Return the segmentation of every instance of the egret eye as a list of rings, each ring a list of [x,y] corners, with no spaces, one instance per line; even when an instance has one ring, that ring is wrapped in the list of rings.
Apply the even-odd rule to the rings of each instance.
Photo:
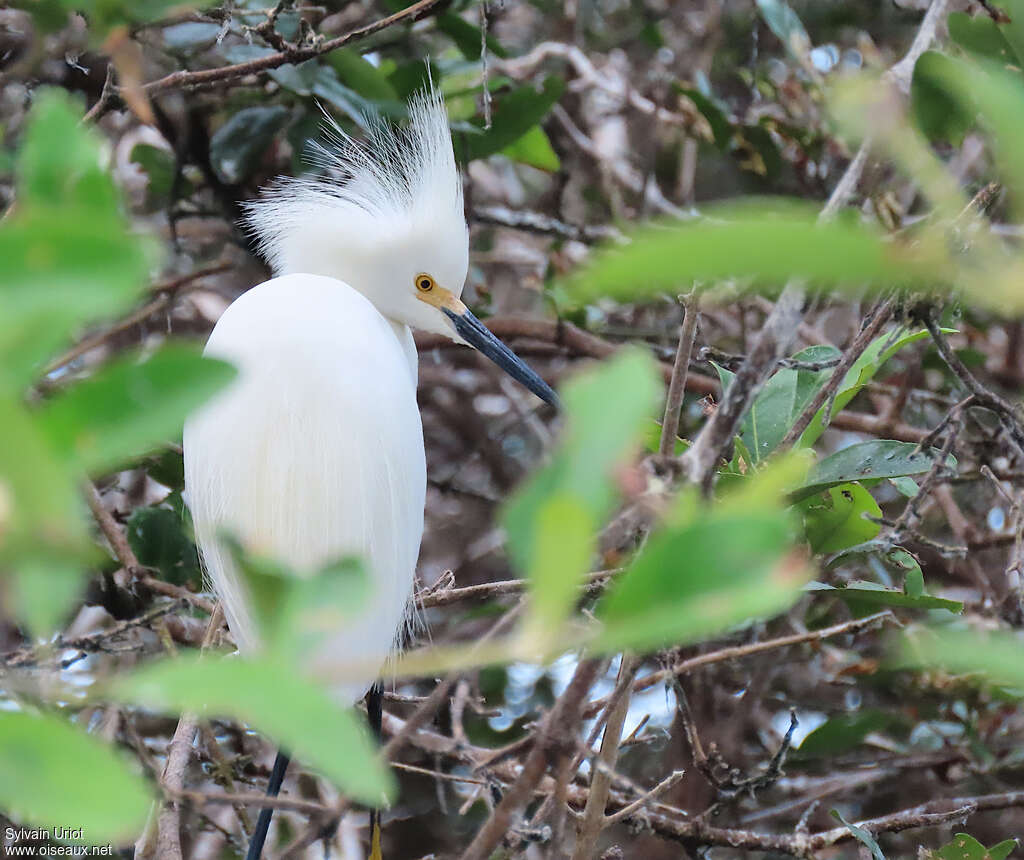
[[[422,292],[429,292],[434,288],[435,284],[434,280],[430,275],[424,274],[420,274],[416,276],[415,282],[418,290]]]

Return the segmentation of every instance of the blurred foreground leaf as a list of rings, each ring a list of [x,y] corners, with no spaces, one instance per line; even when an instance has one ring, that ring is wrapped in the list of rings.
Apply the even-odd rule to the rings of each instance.
[[[301,761],[315,767],[353,797],[370,805],[379,805],[394,792],[394,779],[376,754],[372,740],[361,719],[350,709],[339,706],[324,689],[299,675],[291,665],[267,660],[182,657],[150,665],[114,682],[110,692],[115,699],[169,712],[195,711],[207,718],[220,717],[237,719],[259,729]]]
[[[982,633],[943,627],[934,629],[918,629],[904,638],[904,654],[907,658],[942,668],[952,673],[961,674],[975,673],[983,675],[991,682],[1011,686],[1024,693],[1024,661],[1020,658],[1024,650],[1024,638],[1016,632]]]
[[[257,625],[261,646],[265,652],[296,667],[308,666],[310,660],[323,656],[323,646],[334,632],[344,627],[363,611],[374,587],[365,566],[358,558],[343,558],[325,566],[310,576],[298,576],[277,561],[244,553],[236,541],[222,536],[229,546],[235,562],[243,573]]]
[[[17,391],[34,380],[43,361],[70,339],[74,329],[85,322],[127,309],[145,284],[154,255],[149,241],[131,232],[120,210],[118,190],[102,166],[100,142],[91,130],[80,125],[81,108],[59,90],[39,90],[23,135],[16,162],[18,205],[0,225],[0,297],[5,311],[0,316],[0,386]]]
[[[939,246],[903,245],[885,238],[879,231],[850,217],[819,223],[815,205],[782,199],[707,207],[705,218],[688,222],[658,222],[634,231],[630,244],[602,250],[568,279],[569,293],[582,303],[602,297],[631,301],[667,292],[687,290],[694,281],[713,281],[731,278],[752,278],[762,285],[783,284],[796,277],[821,285],[849,284],[883,286],[945,283],[949,275]]]
[[[798,458],[787,458],[782,464],[759,472],[719,505],[711,509],[696,507],[693,493],[683,493],[663,527],[652,534],[635,559],[610,586],[596,613],[604,625],[597,647],[611,651],[627,648],[645,649],[672,643],[688,642],[720,632],[739,622],[780,612],[793,601],[808,578],[805,560],[793,546],[794,531],[792,520],[782,503],[782,487],[792,479],[793,470],[805,468]]]
[[[197,347],[174,343],[164,347],[143,362],[132,356],[120,358],[99,370],[91,377],[74,385],[48,402],[38,415],[41,428],[56,449],[67,453],[78,470],[97,472],[146,453],[160,443],[179,436],[187,414],[232,380],[236,372],[230,364],[203,356]]]
[[[609,360],[580,374],[566,384],[562,393],[566,421],[561,443],[549,464],[531,477],[503,508],[502,521],[509,535],[509,552],[522,570],[528,570],[535,557],[533,544],[542,507],[557,494],[563,493],[575,499],[589,514],[595,528],[601,526],[611,511],[618,495],[613,471],[642,443],[645,423],[654,410],[661,386],[653,361],[648,352],[635,349],[623,349]]]
[[[56,716],[0,710],[0,807],[18,822],[45,827],[64,826],[83,827],[84,842],[91,844],[122,844],[135,838],[145,822],[150,807],[151,793],[148,783],[128,766],[111,747]]]

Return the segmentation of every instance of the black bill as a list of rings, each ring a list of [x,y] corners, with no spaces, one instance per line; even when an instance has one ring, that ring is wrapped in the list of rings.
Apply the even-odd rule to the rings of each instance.
[[[513,378],[550,405],[559,407],[557,395],[543,379],[507,347],[468,310],[460,314],[453,311],[446,307],[441,308],[451,321],[460,337],[490,359]]]

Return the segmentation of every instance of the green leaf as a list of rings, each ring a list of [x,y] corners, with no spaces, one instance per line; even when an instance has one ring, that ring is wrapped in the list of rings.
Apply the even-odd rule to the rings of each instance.
[[[733,137],[733,128],[722,108],[706,94],[697,89],[674,86],[678,93],[690,99],[708,122],[712,132],[715,146],[723,152],[727,149]]]
[[[919,128],[929,140],[947,142],[957,146],[962,142],[965,135],[975,124],[974,112],[966,109],[958,100],[951,96],[943,84],[940,69],[948,60],[947,56],[935,51],[925,51],[915,63],[911,84],[911,104],[914,118]]]
[[[30,119],[23,134],[15,166],[18,182],[19,203],[24,206],[83,206],[112,217],[117,216],[119,196],[113,183],[103,168],[100,142],[92,130],[80,126],[81,106],[64,91],[45,87],[35,98]]]
[[[1010,19],[1008,23],[1000,25],[1000,29],[1016,56],[1016,65],[1021,66],[1024,62],[1024,0],[994,0],[993,5],[1003,10]]]
[[[755,465],[763,461],[775,450],[806,406],[832,373],[832,369],[811,370],[783,368],[772,375],[752,403],[741,424],[740,434],[752,458],[751,464]],[[839,350],[830,346],[811,346],[792,356],[794,360],[811,363],[822,362],[839,356]],[[731,382],[734,374],[716,366],[725,392]]]
[[[988,848],[988,853],[985,860],[1005,860],[1015,849],[1019,847],[1018,839],[1008,839]]]
[[[831,809],[831,815],[843,824],[850,832],[853,836],[870,850],[873,860],[886,860],[878,844],[871,834],[866,830],[848,822],[837,809]]]
[[[907,551],[896,549],[889,553],[890,560],[904,567],[906,571],[904,579],[904,593],[913,598],[918,598],[925,595],[923,573],[917,560]]]
[[[793,492],[791,498],[796,502],[834,486],[854,481],[898,478],[904,476],[928,473],[941,452],[934,448],[919,452],[917,444],[891,440],[871,440],[848,446],[825,458],[812,468],[803,486]],[[956,460],[951,454],[945,463],[949,469],[956,470]]]
[[[864,516],[882,517],[881,510],[869,492],[857,483],[845,483],[803,500],[796,506],[803,514],[806,537],[815,553],[822,554],[835,553],[866,542],[877,536],[881,527]]]
[[[81,569],[94,553],[86,528],[77,487],[61,462],[48,447],[33,420],[19,403],[0,396],[0,424],[3,428],[4,444],[0,446],[0,568],[10,574],[14,616],[38,636],[47,636],[57,628],[81,587]]]
[[[5,304],[0,326],[0,387],[17,390],[35,379],[43,362],[70,339],[73,329],[85,321],[127,310],[148,279],[149,263],[146,244],[128,236],[121,224],[114,224],[92,209],[65,207],[51,210],[40,207],[26,207],[0,225],[0,296]]]
[[[539,169],[553,172],[560,169],[560,161],[553,149],[547,135],[540,126],[534,126],[528,132],[508,146],[501,150],[502,154],[513,160]]]
[[[175,162],[174,155],[165,149],[148,144],[138,144],[131,149],[130,160],[134,163],[138,164],[147,177],[148,181],[147,190],[147,198],[151,204],[168,201],[173,182],[175,171]],[[183,179],[182,184],[187,188],[187,184]]]
[[[784,199],[707,207],[705,218],[686,222],[658,222],[632,232],[630,244],[604,248],[566,281],[567,292],[582,304],[604,296],[628,301],[689,288],[694,281],[716,281],[731,278],[753,278],[762,284],[783,284],[796,277],[823,285],[868,284],[879,286],[927,284],[931,287],[948,280],[948,271],[937,248],[923,243],[912,248],[886,239],[879,231],[857,220],[843,217],[819,224],[815,205]]]
[[[941,860],[1004,860],[1017,846],[1017,840],[1010,839],[988,848],[967,833],[957,833],[951,842],[939,849],[932,856]]]
[[[904,592],[886,588],[880,584],[861,580],[852,582],[844,587],[837,587],[818,582],[810,583],[807,590],[815,592],[831,592],[852,604],[928,610],[935,609],[944,609],[954,613],[960,613],[964,607],[961,602],[937,597],[927,594],[912,595]]]
[[[84,583],[82,572],[86,559],[85,550],[77,557],[50,551],[40,546],[35,552],[25,552],[10,573],[10,582],[17,619],[38,637],[47,637],[71,621],[70,616],[83,589]]]
[[[364,97],[375,102],[400,102],[397,92],[383,71],[368,61],[355,50],[348,48],[341,48],[327,54],[326,59],[337,75],[339,81]]]
[[[718,633],[739,622],[780,612],[793,601],[805,581],[803,565],[785,556],[791,545],[791,528],[788,518],[779,510],[709,513],[679,527],[668,528],[651,536],[641,553],[609,590],[597,609],[605,627],[595,647],[610,651],[626,648],[648,650],[664,645],[694,641]]]
[[[891,484],[903,495],[908,498],[914,498],[918,493],[920,488],[916,481],[910,477],[903,476],[890,479]]]
[[[1024,135],[1024,88],[1019,70],[1011,72],[990,61],[969,62],[937,54],[929,68],[930,76],[937,86],[943,87],[955,100],[961,110],[973,115],[977,112],[982,124],[990,133],[996,164],[1011,191],[1018,210],[1024,207],[1024,159],[1020,158],[1019,143]]]
[[[164,347],[140,364],[134,356],[120,359],[101,369],[92,377],[72,387],[48,403],[37,415],[41,428],[54,446],[81,470],[98,472],[145,453],[161,442],[179,436],[186,415],[235,378],[234,368],[225,362],[203,357],[197,348],[177,344]]]
[[[476,61],[480,60],[482,39],[481,30],[461,17],[451,12],[446,12],[436,17],[436,25],[439,30],[449,36],[463,55],[467,60]],[[508,54],[501,45],[489,32],[487,38],[488,50],[497,56],[503,58]]]
[[[1006,684],[1024,692],[1024,662],[1021,657],[1024,640],[1018,632],[979,632],[952,629],[947,625],[935,630],[919,629],[905,636],[903,652],[905,657],[929,665],[938,666],[955,673],[980,673],[993,683]]]
[[[590,562],[596,549],[595,526],[587,509],[576,497],[567,493],[556,493],[546,500],[536,513],[536,530],[530,567],[530,614],[528,624],[533,638],[545,639],[555,634],[578,598],[578,588],[583,578],[590,568]]]
[[[801,755],[826,756],[847,752],[859,746],[869,734],[886,728],[893,723],[893,716],[874,709],[832,717],[809,734],[798,747]]]
[[[805,457],[794,453],[741,480],[711,508],[701,505],[696,490],[681,492],[663,518],[660,528],[652,534],[622,575],[614,580],[596,612],[605,625],[597,646],[611,650],[627,648],[649,649],[662,644],[687,642],[718,633],[737,623],[778,612],[794,600],[808,577],[801,555],[792,553],[794,530],[791,516],[781,503],[785,489],[806,469]]]
[[[947,26],[951,39],[963,49],[978,56],[1005,62],[1014,62],[1015,55],[1002,30],[986,13],[974,16],[958,11],[950,13],[947,17]]]
[[[644,449],[650,453],[657,453],[660,448],[660,442],[662,431],[662,424],[657,420],[652,418],[644,424]],[[674,444],[674,455],[679,456],[689,448],[691,443],[687,440],[677,437]]]
[[[265,651],[298,666],[314,655],[333,632],[344,627],[365,605],[372,591],[372,584],[364,564],[357,558],[343,558],[322,568],[311,576],[299,577],[276,560],[245,553],[239,543],[230,535],[222,535],[221,539],[228,547],[244,578],[262,643]]]
[[[811,45],[810,39],[800,19],[790,6],[783,0],[757,0],[757,7],[762,17],[789,52],[799,60],[804,60]]]
[[[467,162],[489,156],[505,149],[540,123],[563,93],[566,84],[560,79],[549,75],[539,92],[531,85],[522,86],[505,95],[494,103],[491,128],[478,134],[468,134],[455,141],[460,160]]]
[[[115,681],[110,694],[121,701],[141,704],[152,709],[173,712],[192,711],[207,717],[235,718],[264,732],[298,760],[318,769],[354,798],[375,806],[394,793],[394,781],[387,767],[380,761],[364,723],[351,709],[340,707],[325,690],[298,674],[290,665],[274,661],[250,659],[183,657],[146,666],[129,676]]]
[[[120,210],[118,191],[101,166],[100,143],[92,131],[81,124],[81,109],[62,93],[44,88],[38,94],[25,129],[16,163],[19,207],[0,223],[0,297],[5,311],[0,317],[0,386],[18,392],[35,378],[43,361],[70,339],[73,330],[87,320],[117,313],[130,306],[148,278],[150,266],[155,260],[152,243],[130,232]]]
[[[145,822],[150,807],[151,795],[148,785],[110,746],[72,726],[57,716],[0,710],[0,808],[19,822],[43,827],[72,826],[83,828],[83,842],[91,844],[125,844],[137,836]]]
[[[927,331],[922,330],[915,332],[903,329],[881,335],[872,342],[847,373],[837,390],[831,415],[833,416],[842,410],[880,370],[894,354],[909,344],[928,337]],[[801,437],[798,444],[805,447],[812,445],[825,430],[825,403],[814,417]]]
[[[358,558],[343,558],[320,569],[314,576],[306,578],[290,577],[290,584],[283,602],[275,608],[275,627],[274,644],[270,650],[277,657],[289,659],[293,665],[302,665],[313,655],[323,656],[323,647],[338,630],[346,627],[365,609],[373,590],[373,584],[365,565]]]
[[[162,580],[183,586],[190,582],[199,585],[202,581],[197,550],[194,544],[185,533],[182,520],[177,512],[167,507],[139,507],[134,510],[126,526],[125,532],[130,546],[141,564],[159,571]]]
[[[618,496],[613,471],[643,440],[645,419],[650,418],[660,394],[660,376],[649,353],[640,349],[626,348],[607,361],[578,375],[568,383],[562,393],[566,421],[561,444],[549,464],[533,476],[504,506],[501,519],[509,537],[508,551],[521,570],[528,571],[535,556],[534,542],[541,510],[548,500],[558,494],[572,497],[586,510],[595,526],[600,526],[611,512]]]
[[[221,180],[228,184],[238,184],[249,178],[256,170],[264,154],[289,117],[289,109],[280,105],[247,107],[237,112],[214,133],[210,141],[210,161]]]
[[[46,444],[33,420],[19,402],[0,397],[0,424],[3,428],[4,444],[0,446],[0,567],[24,554],[31,556],[60,552],[71,554],[86,545],[86,532],[80,516],[80,502],[72,479]]]

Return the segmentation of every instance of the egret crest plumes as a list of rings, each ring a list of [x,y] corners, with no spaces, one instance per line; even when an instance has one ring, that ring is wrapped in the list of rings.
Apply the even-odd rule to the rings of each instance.
[[[345,282],[366,295],[385,317],[413,327],[449,335],[452,326],[418,302],[407,302],[416,275],[424,271],[459,298],[468,268],[468,233],[464,213],[462,187],[453,152],[444,101],[436,91],[426,90],[409,101],[409,124],[399,127],[380,117],[367,117],[366,140],[357,142],[329,119],[326,142],[313,144],[313,160],[322,172],[319,176],[281,179],[267,188],[259,199],[246,205],[247,221],[259,239],[261,252],[277,275],[299,272],[325,275]]]

